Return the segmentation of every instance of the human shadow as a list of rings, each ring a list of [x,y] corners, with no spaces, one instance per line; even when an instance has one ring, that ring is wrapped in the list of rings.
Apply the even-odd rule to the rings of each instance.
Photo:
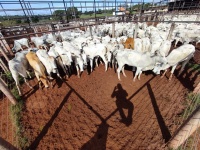
[[[99,126],[94,136],[86,143],[79,149],[81,150],[106,150],[106,146],[108,131],[109,125],[104,121],[102,121],[102,122]]]
[[[132,102],[126,98],[128,95],[128,93],[122,88],[121,84],[117,84],[117,87],[116,85],[111,96],[112,98],[116,97],[116,105],[119,112],[121,118],[120,122],[124,123],[127,127],[128,126],[132,123],[132,118],[134,106]],[[124,109],[128,109],[128,115],[125,115],[123,108]]]

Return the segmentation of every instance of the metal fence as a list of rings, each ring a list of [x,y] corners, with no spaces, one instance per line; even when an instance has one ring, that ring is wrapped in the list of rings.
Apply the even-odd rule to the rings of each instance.
[[[11,50],[13,41],[13,40],[25,37],[29,38],[36,35],[39,36],[43,33],[57,32],[77,28],[84,26],[91,26],[104,23],[125,22],[147,22],[156,23],[160,22],[191,23],[200,23],[199,19],[200,1],[187,1],[184,3],[175,1],[165,0],[158,1],[152,0],[152,2],[138,1],[129,0],[123,1],[115,0],[113,1],[109,0],[73,1],[74,0],[66,1],[67,0],[59,1],[36,1],[21,0],[17,1],[1,1],[0,4],[1,7],[0,12],[1,21],[15,20],[13,21],[22,20],[28,20],[25,24],[21,25],[6,27],[1,27],[0,31],[1,31],[0,41],[1,45],[1,59],[2,61],[0,69],[1,77],[7,86],[9,90],[13,90],[14,86],[5,74],[6,70],[3,66],[2,63],[7,67],[7,62],[4,55],[6,55],[8,60],[14,56]],[[10,109],[11,105],[10,103],[2,92],[0,92],[0,115],[1,120],[0,123],[0,143],[6,143],[1,145],[14,149],[15,147],[19,148],[18,137],[19,131],[17,131],[16,126],[13,120],[18,120],[15,118],[10,118],[11,113]],[[199,110],[199,95],[191,95],[191,100],[188,105],[182,118],[178,124],[180,125],[187,120],[192,113]],[[177,20],[165,21],[162,20],[163,16],[169,15],[173,16],[178,15],[194,15],[198,16],[196,20],[188,21]],[[188,144],[189,137],[181,146],[180,149],[187,149],[189,147],[195,150],[199,140],[199,132],[197,129],[193,134],[193,143]],[[55,15],[55,10],[64,10],[64,14],[60,15],[63,20],[52,20]],[[91,12],[94,16],[87,19],[78,18],[76,12],[82,15],[86,12]],[[48,20],[47,23],[34,23],[33,19],[36,15],[39,19]],[[70,8],[73,8],[70,14],[70,19],[65,18]],[[83,25],[75,24],[71,22],[87,22]],[[108,14],[108,10],[112,10],[115,14],[110,16]],[[104,16],[98,17],[99,9]],[[124,15],[116,15],[116,13],[123,11]],[[121,17],[121,20],[114,20],[115,17]],[[78,11],[74,11],[76,7]],[[191,130],[186,132],[191,133]],[[123,7],[123,10],[119,9]],[[129,11],[129,13],[124,12]],[[197,126],[199,126],[199,122]],[[12,15],[17,14],[19,15]]]

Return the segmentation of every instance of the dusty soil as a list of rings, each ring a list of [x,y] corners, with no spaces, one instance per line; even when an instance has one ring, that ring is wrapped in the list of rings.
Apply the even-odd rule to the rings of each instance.
[[[98,150],[105,149],[109,149],[113,150],[120,149],[164,149],[166,143],[180,125],[180,115],[184,108],[184,102],[187,92],[193,90],[196,83],[200,79],[196,71],[188,68],[180,77],[176,76],[179,70],[177,69],[172,81],[168,81],[169,72],[162,80],[159,76],[155,76],[150,72],[142,73],[140,81],[132,82],[133,72],[126,70],[127,77],[121,76],[122,81],[118,81],[116,73],[111,68],[105,73],[104,66],[100,65],[101,66],[89,75],[84,71],[80,79],[74,74],[66,81],[57,80],[57,85],[54,80],[54,89],[38,89],[37,83],[36,79],[30,80],[30,84],[34,86],[34,90],[30,90],[24,83],[23,87],[24,99],[26,103],[25,109],[23,115],[22,123],[24,127],[24,135],[29,138],[30,149],[39,149],[43,150],[54,149],[84,149],[82,150],[94,149]]]

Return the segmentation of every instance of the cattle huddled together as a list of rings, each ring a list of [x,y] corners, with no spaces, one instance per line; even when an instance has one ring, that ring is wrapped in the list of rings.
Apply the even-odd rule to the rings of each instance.
[[[132,66],[134,71],[136,70],[134,81],[138,77],[139,80],[142,72],[143,71],[152,70],[155,74],[160,74],[160,71],[164,70],[163,76],[166,72],[168,68],[172,67],[171,72],[170,81],[177,64],[182,63],[182,72],[186,64],[193,56],[196,48],[189,42],[200,42],[200,26],[193,23],[189,24],[185,23],[177,23],[170,37],[169,34],[171,23],[159,23],[156,27],[147,25],[146,23],[139,23],[136,25],[132,23],[115,23],[115,37],[112,39],[112,24],[101,25],[92,27],[92,37],[89,30],[83,31],[79,29],[69,30],[53,34],[45,34],[40,37],[31,37],[31,41],[25,38],[14,41],[14,46],[12,50],[16,53],[14,58],[9,61],[9,68],[16,83],[20,95],[22,95],[20,89],[18,75],[20,75],[25,79],[25,83],[31,88],[32,88],[26,80],[28,74],[30,77],[29,70],[30,65],[39,81],[39,87],[43,83],[45,87],[49,87],[49,82],[51,84],[52,74],[56,74],[61,80],[60,70],[61,68],[68,78],[71,74],[71,69],[73,64],[76,68],[78,77],[80,77],[80,72],[86,71],[89,64],[91,69],[88,73],[93,71],[93,63],[94,61],[97,67],[99,60],[104,63],[106,72],[109,66],[117,67],[117,73],[119,81],[121,70],[125,77],[124,66],[127,65]],[[175,44],[175,49],[171,50],[173,40]],[[176,47],[179,41],[183,43],[180,47]],[[23,50],[21,46],[26,46],[28,50]],[[30,46],[30,42],[34,43],[35,47]],[[137,37],[133,38],[135,32]]]

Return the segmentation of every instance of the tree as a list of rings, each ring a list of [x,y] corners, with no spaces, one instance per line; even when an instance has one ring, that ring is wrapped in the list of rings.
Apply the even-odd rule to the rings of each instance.
[[[65,10],[55,10],[53,13],[53,20],[60,21],[58,20],[63,20],[63,16],[65,16]]]
[[[70,7],[68,8],[67,9],[67,18],[71,19],[75,18],[73,17],[79,18],[79,15],[81,15],[81,13],[82,12],[78,11],[77,7]]]
[[[37,16],[35,16],[31,18],[33,20],[31,21],[35,23],[39,22],[39,17]]]
[[[16,24],[21,24],[22,23],[21,19],[17,19],[19,20],[16,20]]]
[[[60,21],[65,19],[64,16],[66,16],[67,21],[68,20],[74,18],[74,17],[79,18],[79,15],[81,15],[81,11],[77,11],[79,10],[75,7],[71,7],[67,8],[67,10],[66,14],[65,14],[65,10],[57,10],[53,12],[53,20],[58,20],[56,21],[60,20]]]

